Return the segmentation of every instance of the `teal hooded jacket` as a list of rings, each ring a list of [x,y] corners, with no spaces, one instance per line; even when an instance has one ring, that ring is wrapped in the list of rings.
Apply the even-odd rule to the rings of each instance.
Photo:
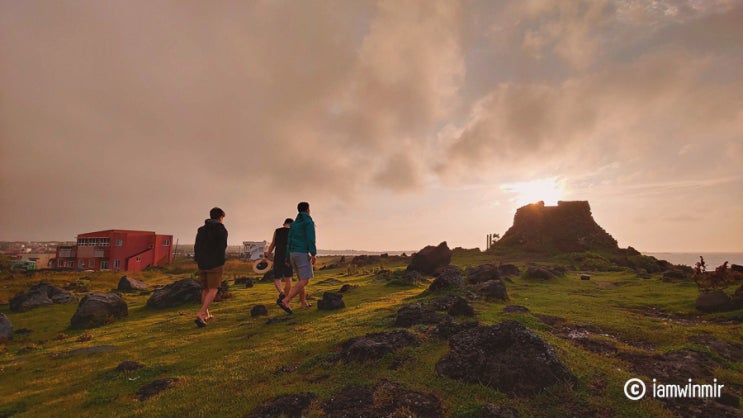
[[[317,254],[315,239],[315,225],[310,215],[305,212],[300,212],[290,227],[287,243],[287,255],[292,252],[297,253],[309,253],[314,256]]]

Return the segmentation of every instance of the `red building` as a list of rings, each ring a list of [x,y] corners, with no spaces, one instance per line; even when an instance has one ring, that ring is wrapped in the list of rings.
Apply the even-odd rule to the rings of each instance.
[[[77,246],[58,246],[56,253],[56,267],[65,268],[88,269],[97,271],[102,270],[119,270],[135,272],[150,266],[163,266],[169,264],[172,260],[173,255],[172,244],[172,235],[159,235],[154,232],[122,230],[107,230],[80,234],[77,238]]]

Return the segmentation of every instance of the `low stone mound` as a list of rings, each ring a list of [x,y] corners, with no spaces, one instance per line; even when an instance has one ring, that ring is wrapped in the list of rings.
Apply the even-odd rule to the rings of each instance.
[[[129,372],[141,369],[145,367],[146,366],[142,364],[135,361],[131,361],[127,360],[122,362],[117,366],[115,370],[119,372]]]
[[[428,288],[431,291],[436,291],[461,288],[463,287],[464,283],[462,270],[455,266],[447,266],[439,269],[437,272],[437,276]]]
[[[544,267],[534,266],[529,266],[526,271],[524,277],[527,278],[534,279],[549,280],[555,278],[556,274],[550,269]]]
[[[493,264],[485,264],[475,267],[468,267],[465,271],[467,278],[468,283],[473,284],[483,283],[492,280],[498,280],[501,278],[501,274],[498,268]]]
[[[441,267],[449,265],[451,261],[452,252],[448,247],[446,240],[437,246],[426,246],[412,256],[410,264],[407,269],[410,270],[414,270],[424,274],[432,275]]]
[[[304,412],[311,404],[316,397],[313,393],[307,392],[289,394],[280,396],[270,399],[243,417],[246,418],[272,418],[282,416],[289,418],[300,418],[306,416]]]
[[[723,312],[732,309],[732,299],[725,291],[717,289],[719,290],[704,291],[700,293],[695,302],[696,307],[699,311],[706,312]]]
[[[396,320],[394,325],[397,327],[410,327],[414,325],[421,324],[435,325],[440,323],[448,316],[437,312],[433,310],[425,308],[422,304],[412,304],[410,305],[404,306],[398,310]]]
[[[13,327],[11,322],[7,316],[3,313],[0,313],[0,343],[6,342],[12,339],[13,333]]]
[[[117,290],[124,291],[135,291],[146,290],[150,287],[144,282],[140,280],[128,277],[129,276],[122,276],[119,281],[117,288]]]
[[[243,285],[247,288],[252,288],[254,285],[254,279],[253,279],[249,277],[238,277],[240,278],[235,278],[234,283],[236,285]]]
[[[451,378],[484,385],[510,395],[521,396],[529,396],[555,384],[575,384],[577,380],[567,368],[557,357],[551,347],[537,335],[517,322],[509,320],[492,326],[481,326],[458,333],[449,339],[450,352],[440,359],[436,366],[437,374]]]
[[[463,298],[459,296],[451,295],[428,302],[416,303],[406,305],[399,309],[396,317],[395,326],[402,327],[409,327],[418,324],[434,325],[439,324],[452,316],[466,316],[471,317],[475,315],[474,308]],[[446,312],[446,314],[438,313],[440,312]]]
[[[78,305],[77,309],[70,322],[70,327],[74,329],[80,329],[98,327],[114,321],[128,316],[128,306],[121,296],[115,293],[90,293],[83,298]]]
[[[354,361],[363,362],[374,359],[379,359],[390,353],[407,346],[419,346],[419,340],[412,334],[405,330],[395,330],[387,333],[372,333],[361,337],[357,337],[350,339],[343,343],[342,347],[341,358],[347,362]]]
[[[324,292],[322,299],[317,302],[318,310],[333,310],[345,308],[345,304],[343,301],[343,295],[339,293],[328,292]]]
[[[433,332],[433,334],[442,339],[447,340],[453,336],[463,331],[475,328],[480,325],[478,321],[466,321],[459,323],[454,321],[451,317],[447,317],[436,326]]]
[[[251,317],[266,316],[268,315],[268,311],[265,305],[255,305],[251,310]]]
[[[431,418],[443,417],[441,401],[433,394],[407,390],[402,385],[386,380],[382,380],[372,387],[355,385],[344,387],[323,404],[323,416],[328,418],[369,417],[394,417],[413,416]]]
[[[25,312],[38,307],[54,304],[66,304],[76,299],[71,292],[65,290],[42,282],[34,286],[27,291],[19,293],[9,301],[10,310],[14,312]]]
[[[506,313],[515,313],[513,314],[520,313],[527,313],[531,311],[527,308],[523,306],[519,305],[509,305],[504,307],[503,312]]]
[[[142,387],[137,391],[136,396],[140,401],[144,401],[175,385],[178,380],[177,378],[166,378],[156,380]]]
[[[201,299],[201,285],[195,280],[191,278],[186,278],[175,282],[160,289],[155,290],[145,305],[150,308],[161,309],[176,307],[189,303],[200,303]]]
[[[488,300],[495,300],[508,301],[509,297],[506,288],[504,284],[501,280],[491,280],[476,286],[476,292],[484,297]]]
[[[494,404],[490,403],[482,406],[480,418],[519,418],[520,415],[517,410],[511,407]]]
[[[499,273],[503,276],[518,276],[522,275],[520,270],[516,265],[512,264],[501,264],[503,265],[499,265],[498,269]]]

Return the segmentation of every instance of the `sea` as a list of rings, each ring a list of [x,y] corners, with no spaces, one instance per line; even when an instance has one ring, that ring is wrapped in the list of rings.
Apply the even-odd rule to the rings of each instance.
[[[658,259],[665,260],[673,264],[680,265],[684,265],[692,267],[700,260],[700,255],[704,258],[707,270],[712,270],[716,267],[721,265],[728,260],[728,267],[732,264],[743,265],[743,252],[700,252],[696,253],[686,252],[646,252],[645,255],[652,256]]]

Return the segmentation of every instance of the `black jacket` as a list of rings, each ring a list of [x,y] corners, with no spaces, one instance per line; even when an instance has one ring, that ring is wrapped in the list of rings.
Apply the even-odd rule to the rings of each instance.
[[[205,270],[216,268],[225,264],[225,252],[227,245],[227,241],[228,233],[223,224],[216,220],[207,219],[202,227],[198,228],[194,248],[194,258],[198,265],[198,269]]]

